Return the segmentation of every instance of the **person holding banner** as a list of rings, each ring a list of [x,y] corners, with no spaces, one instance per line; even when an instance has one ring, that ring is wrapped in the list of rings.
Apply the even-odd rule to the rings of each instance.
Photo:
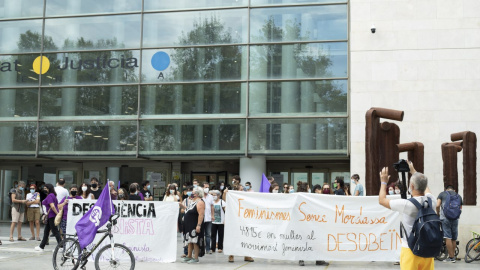
[[[199,187],[195,187],[193,190],[191,199],[193,200],[190,206],[186,209],[184,219],[184,242],[188,247],[188,253],[187,257],[184,257],[181,262],[186,263],[199,263],[198,257],[203,257],[205,253],[205,244],[204,231],[205,229],[204,224],[205,204],[203,200],[204,194],[203,188]],[[194,251],[194,258],[191,256]]]
[[[68,202],[69,200],[78,199],[83,199],[82,197],[77,194],[78,193],[78,189],[76,185],[75,184],[70,187],[70,196],[68,196],[62,199],[62,201],[58,204],[58,208],[59,210],[63,209],[63,213],[62,218],[60,225],[61,230],[65,235],[66,231],[67,222],[68,208]]]
[[[52,184],[46,184],[45,187],[48,191],[48,195],[42,203],[46,208],[46,210],[48,221],[46,225],[45,225],[43,238],[39,246],[35,247],[35,251],[43,251],[46,244],[47,244],[50,232],[51,230],[56,238],[58,245],[61,241],[60,233],[54,223],[55,218],[58,213],[58,202],[56,197],[57,195],[54,188]]]
[[[269,193],[278,193],[279,191],[279,185],[277,183],[273,183],[273,185],[272,183],[269,189]]]
[[[213,203],[214,210],[214,214],[212,220],[212,236],[211,249],[214,253],[216,249],[217,238],[216,240],[217,233],[218,231],[218,253],[222,253],[223,251],[224,228],[225,216],[225,211],[226,203],[221,198],[221,192],[217,190],[214,190]]]

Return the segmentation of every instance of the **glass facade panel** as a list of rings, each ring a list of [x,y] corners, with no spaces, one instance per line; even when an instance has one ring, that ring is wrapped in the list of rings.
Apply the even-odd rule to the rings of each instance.
[[[172,10],[173,9],[194,9],[203,8],[226,7],[231,7],[248,6],[248,0],[200,0],[194,1],[186,0],[168,1],[148,0],[144,0],[144,10],[147,11]]]
[[[252,119],[249,124],[249,152],[254,153],[274,153],[276,152],[302,154],[311,153],[333,153],[346,155],[348,146],[347,137],[347,118],[305,118],[303,119],[267,119],[269,120]]]
[[[290,79],[313,78],[347,78],[347,42],[333,42],[331,43],[316,43],[302,44],[282,45],[278,44],[274,45],[250,46],[250,50],[250,79]]]
[[[49,54],[44,55],[50,60],[50,67],[46,73],[42,76],[42,85],[66,85],[89,84],[107,84],[130,83],[138,82],[139,66],[139,50],[128,50],[126,51],[109,51],[87,52],[76,52]]]
[[[206,11],[180,12],[151,14],[145,14],[144,18],[143,43],[143,47],[179,46],[217,44],[247,43],[248,38],[248,9],[236,9],[234,10]]]
[[[28,155],[35,154],[36,147],[37,131],[37,126],[36,122],[2,122],[0,126],[0,137],[2,141],[0,144],[0,154],[17,155]]]
[[[40,0],[18,0],[12,1],[4,0],[0,0],[0,19],[7,18],[15,18],[36,17],[43,16],[43,7],[44,1]]]
[[[138,11],[139,12],[141,11],[142,1],[136,0],[100,0],[102,1],[94,0],[47,0],[46,11],[47,16],[63,15],[86,14],[109,13],[132,12]]]
[[[334,5],[330,6],[313,6],[270,8],[252,9],[250,16],[251,20],[250,39],[251,42],[299,41],[306,41],[347,39],[347,5]]]
[[[246,83],[216,83],[214,84],[186,84],[182,85],[172,84],[148,85],[141,88],[141,115],[145,117],[149,115],[208,114],[219,114],[219,116],[226,114],[238,114],[243,113],[240,108],[245,108],[245,94],[243,94],[246,88]]]
[[[100,155],[107,155],[111,154],[120,155],[135,154],[137,137],[137,126],[135,121],[81,121],[79,122],[41,122],[39,132],[39,150],[40,154],[53,155],[59,154],[64,155],[89,154]]]
[[[41,90],[41,105],[40,116],[43,118],[62,118],[71,119],[76,116],[116,116],[116,118],[123,117],[137,118],[138,96],[138,86],[115,86],[113,87],[104,86],[100,87],[59,88],[46,88]]]
[[[39,70],[35,71],[32,67],[34,60],[40,55],[36,54],[28,54],[26,55],[10,55],[0,56],[0,88],[20,86],[39,86]]]
[[[250,83],[249,104],[250,115],[278,114],[315,115],[322,113],[329,115],[336,113],[346,116],[347,112],[347,80],[322,80],[320,81],[297,81],[275,82],[254,82]]]
[[[223,46],[221,47],[204,47],[182,48],[160,50],[144,50],[142,58],[142,81],[149,83],[159,83],[167,81],[171,82],[192,81],[238,80],[245,79],[247,71],[246,58],[246,46]],[[162,66],[163,62],[156,62],[158,53],[162,54],[163,59],[168,59],[168,63]]]
[[[273,5],[294,4],[311,4],[330,3],[345,3],[348,1],[344,0],[251,0],[251,6]]]
[[[45,48],[46,51],[59,49],[64,50],[104,49],[129,48],[138,48],[140,45],[141,14],[134,15],[100,16],[91,17],[48,19],[45,22],[45,41],[51,40],[55,46],[49,48]]]
[[[141,122],[139,141],[139,147],[140,153],[145,155],[156,154],[169,154],[190,153],[188,154],[215,153],[236,154],[241,153],[243,149],[242,136],[245,132],[245,120],[225,119],[223,120],[178,120],[156,121],[150,120]]]
[[[24,21],[0,21],[0,52],[4,54],[5,53],[32,52],[40,52],[41,46],[42,20],[26,20]]]
[[[38,111],[38,89],[0,89],[0,119],[13,120],[10,118],[27,117],[32,117],[36,118]]]

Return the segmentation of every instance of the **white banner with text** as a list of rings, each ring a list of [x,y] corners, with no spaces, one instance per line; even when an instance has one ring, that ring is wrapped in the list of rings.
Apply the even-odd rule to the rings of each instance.
[[[399,227],[401,216],[398,212],[394,212],[379,205],[377,196],[340,196],[304,193],[282,194],[229,191],[227,197],[224,249],[226,255],[248,256],[268,259],[295,260],[360,261],[399,261],[401,246]],[[399,199],[400,196],[388,196],[392,199]]]
[[[137,261],[148,262],[172,262],[176,261],[177,246],[177,222],[179,211],[178,203],[169,202],[125,201],[120,201],[114,200],[115,211],[120,216],[112,230],[115,243],[120,243],[130,248],[134,255]],[[96,200],[70,200],[68,204],[67,229],[67,234],[75,234],[75,225],[80,219],[94,204]],[[103,234],[97,234],[95,239],[88,247],[89,250],[100,240]],[[97,250],[98,251],[103,246],[110,243],[108,236]],[[94,253],[90,259],[93,259],[96,253]]]

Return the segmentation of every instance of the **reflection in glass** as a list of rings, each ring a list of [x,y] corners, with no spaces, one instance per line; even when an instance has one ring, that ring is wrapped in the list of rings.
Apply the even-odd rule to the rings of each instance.
[[[71,155],[77,152],[91,152],[95,154],[110,154],[108,153],[117,154],[122,151],[126,154],[134,154],[136,150],[137,127],[135,121],[91,121],[87,122],[41,122],[39,136],[39,152],[45,154],[67,154]]]
[[[32,68],[32,64],[39,54],[27,54],[25,55],[18,55],[0,56],[0,87],[30,86],[39,86],[39,76]]]
[[[277,44],[273,45],[251,46],[250,53],[250,62],[251,64],[250,79],[273,79],[314,78],[324,78],[347,77],[347,42],[330,42],[328,43],[317,43],[301,44],[283,45]]]
[[[42,20],[26,20],[24,21],[0,21],[0,52],[3,53],[31,52],[36,52],[41,50],[41,44]]]
[[[126,0],[80,0],[82,1],[74,0],[47,0],[46,13],[47,16],[62,15],[85,14],[108,13],[133,12],[137,11],[141,11],[142,1],[134,0],[136,1]]]
[[[37,134],[37,126],[36,122],[3,122],[0,126],[0,137],[2,141],[0,144],[0,153],[5,154],[14,154],[18,155],[25,154],[34,154],[35,150]]]
[[[219,44],[246,43],[248,35],[248,13],[247,9],[237,9],[233,10],[211,11],[178,12],[170,13],[144,14],[144,37],[143,41],[144,47],[154,47],[179,45],[183,46],[188,45]]]
[[[112,115],[119,116],[137,116],[138,96],[138,86],[103,86],[101,87],[60,88],[48,88],[42,89],[41,96],[41,106],[40,117],[57,116],[65,116],[70,119],[74,116],[108,116]]]
[[[290,4],[306,4],[325,3],[345,3],[348,1],[346,0],[251,0],[251,6],[271,5]]]
[[[43,7],[44,1],[34,0],[17,0],[13,1],[3,0],[0,3],[0,19],[9,18],[17,18],[36,17],[43,16]]]
[[[250,14],[251,22],[251,42],[297,41],[318,40],[324,40],[347,39],[347,5],[333,5],[331,6],[284,7],[280,8],[272,8],[252,9]]]
[[[202,120],[156,121],[150,120],[141,122],[139,141],[139,149],[142,154],[152,154],[156,152],[171,152],[176,155],[179,151],[193,153],[215,152],[227,151],[228,154],[241,151],[243,147],[241,143],[241,135],[245,133],[244,126],[244,120]]]
[[[214,84],[196,84],[174,85],[163,84],[142,86],[141,91],[141,115],[180,114],[226,114],[241,113],[242,101],[245,95],[241,94],[246,84],[237,83],[218,83]]]
[[[249,105],[251,115],[271,114],[273,113],[306,115],[311,114],[339,112],[346,116],[347,108],[347,80],[324,80],[320,81],[307,81],[273,82],[250,82]]]
[[[35,119],[37,115],[38,103],[38,89],[0,89],[0,118],[23,117],[35,117]]]
[[[194,1],[188,0],[166,1],[150,0],[144,0],[144,7],[145,11],[159,10],[184,9],[208,8],[217,7],[227,7],[248,6],[248,0],[198,0]]]
[[[139,50],[128,50],[126,51],[110,51],[88,52],[77,52],[50,54],[45,55],[50,61],[50,69],[42,76],[42,85],[59,85],[64,84],[68,85],[83,84],[104,84],[133,83],[138,82],[139,64]]]
[[[131,48],[133,47],[138,48],[140,45],[140,28],[141,14],[136,15],[128,15],[106,16],[75,18],[69,18],[47,19],[45,22],[45,35],[53,39],[54,44],[63,50],[102,49]]]
[[[175,81],[201,81],[224,80],[236,80],[245,79],[246,75],[246,46],[223,46],[221,47],[205,47],[181,48],[158,50],[143,50],[143,57],[142,78],[143,82],[155,82],[160,83],[166,81],[174,82]],[[164,52],[169,55],[170,61],[170,65],[165,69],[161,71],[155,70],[151,61],[153,55],[160,51]]]
[[[281,152],[286,153],[292,150],[292,153],[317,153],[321,152],[328,153],[332,153],[347,154],[348,141],[347,140],[347,118],[315,118],[313,119],[289,119],[281,120],[277,119],[263,120],[251,120],[249,126],[249,152],[257,153]]]

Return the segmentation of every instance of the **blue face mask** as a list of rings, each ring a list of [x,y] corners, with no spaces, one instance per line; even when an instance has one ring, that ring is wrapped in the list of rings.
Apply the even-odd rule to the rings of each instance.
[[[188,193],[187,191],[187,195],[189,198],[192,194],[193,193],[189,191]]]
[[[149,185],[148,184],[147,189],[150,189],[151,186]]]
[[[19,187],[19,190],[23,191],[25,189],[23,187]]]
[[[246,186],[245,189],[248,190],[252,187],[249,186]]]
[[[390,190],[389,191],[389,195],[394,195],[394,191]]]
[[[199,185],[193,185],[194,189],[195,188]]]
[[[35,192],[35,189],[30,189],[30,192],[33,193]]]
[[[291,190],[290,188],[289,193],[294,193],[295,192],[292,188]]]

